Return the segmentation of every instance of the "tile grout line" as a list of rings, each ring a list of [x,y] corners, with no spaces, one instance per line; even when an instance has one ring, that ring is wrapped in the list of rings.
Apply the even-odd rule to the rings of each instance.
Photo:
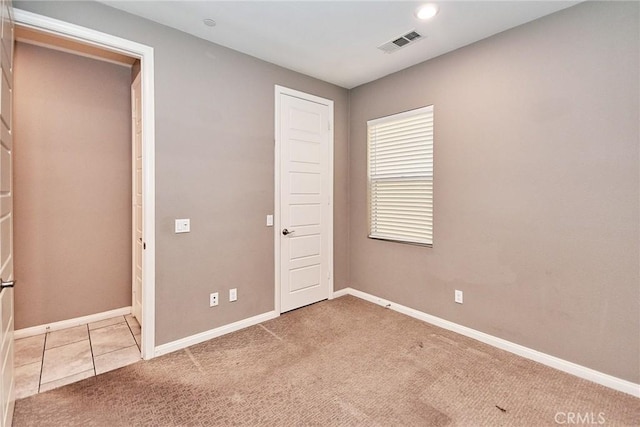
[[[92,329],[88,329],[91,331],[92,330],[96,330],[105,328],[121,324],[122,323],[127,323],[126,318],[123,321],[106,325],[98,327]],[[117,316],[120,317],[125,317],[123,316]],[[96,322],[91,322],[94,323],[98,323]],[[107,319],[105,320],[109,320],[111,319]],[[87,326],[89,325],[88,323]]]
[[[136,343],[136,347],[137,346],[139,351],[141,352],[141,349],[139,345],[138,344],[137,340],[135,338],[135,334],[133,334],[133,332],[131,328],[131,326],[125,316],[125,321],[133,338],[134,338],[134,342]],[[137,323],[137,318],[136,321]]]
[[[124,316],[117,316],[113,318],[123,317],[123,322],[119,322],[92,329],[89,328],[89,324],[87,322],[87,328],[89,337],[89,341],[91,353],[92,364],[95,378],[97,376],[97,370],[95,361],[95,357],[92,344],[91,337],[91,331],[95,331],[101,329],[118,325],[122,323],[126,323],[130,331],[130,328]],[[102,354],[108,354],[122,349],[118,349]],[[108,320],[110,319],[105,319]],[[135,338],[134,341],[135,343]]]
[[[96,357],[105,355],[109,354],[126,349],[130,348],[135,346],[137,349],[137,345],[130,345],[132,346],[127,346],[119,348],[112,350],[106,352],[96,356]]]
[[[45,354],[46,350],[46,343],[49,332],[46,332],[45,335],[43,343],[42,356],[40,367],[40,373],[38,383],[38,389],[36,394],[40,393],[40,389],[42,384],[42,378],[44,363]]]
[[[100,331],[100,330],[109,328],[114,326],[118,326],[122,324],[123,323],[117,323],[119,324],[110,325],[106,327],[92,329],[89,331]]]
[[[52,347],[46,350],[50,350],[66,346],[67,345],[74,344],[85,340],[83,339],[78,339],[77,341],[73,341],[62,344]]]
[[[90,329],[88,323],[78,326],[85,326],[90,347],[92,366],[91,371],[93,371],[93,377],[97,376],[97,372],[95,362],[95,358],[91,336],[91,331],[93,331],[125,323],[134,341],[136,348],[141,351],[140,346],[135,339],[135,336],[131,327],[125,316],[117,316],[123,318],[123,321],[103,326],[98,328]],[[69,345],[84,341],[82,340],[75,341],[63,344],[47,349],[46,344],[51,330],[44,333],[44,339],[42,347],[42,356],[40,362],[40,369],[38,381],[38,386],[35,394],[40,394],[43,385],[42,381],[44,369],[44,361],[47,350],[57,349]],[[103,354],[109,354],[126,348],[133,347],[133,346],[125,347],[114,350]],[[62,379],[70,377],[71,375],[60,379]],[[65,329],[71,329],[70,327]]]
[[[89,325],[88,323],[86,324],[89,340],[91,354],[91,358],[94,374],[94,376],[97,376],[95,364],[94,354],[93,351],[91,337],[91,330],[89,329]]]
[[[124,321],[105,326],[100,328],[96,328],[88,331],[90,336],[91,331],[94,331],[105,328],[118,325],[125,323],[131,335],[130,335],[133,339],[134,345],[122,347],[108,351],[97,356],[102,356],[133,347],[135,346],[139,352],[141,351],[139,346],[135,339],[133,332],[129,323],[125,316],[118,316],[124,318]],[[97,376],[97,368],[95,365],[95,357],[93,354],[92,344],[91,346],[92,358],[94,369],[95,376]],[[90,343],[91,344],[91,340]]]

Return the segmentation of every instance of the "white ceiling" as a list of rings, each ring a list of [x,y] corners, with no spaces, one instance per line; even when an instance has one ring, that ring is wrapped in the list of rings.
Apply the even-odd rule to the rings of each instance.
[[[352,88],[538,18],[579,3],[579,1],[434,1],[440,10],[437,16],[428,21],[419,21],[413,14],[418,6],[428,2],[408,1],[141,1],[102,0],[105,4],[177,29],[193,35],[301,73],[347,88]],[[427,38],[390,54],[383,53],[376,47],[415,29]],[[216,21],[216,27],[208,27],[203,24],[205,17]]]

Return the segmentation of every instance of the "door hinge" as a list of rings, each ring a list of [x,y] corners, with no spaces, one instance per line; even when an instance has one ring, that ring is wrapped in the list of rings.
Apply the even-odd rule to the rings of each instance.
[[[146,250],[146,242],[144,242],[143,245],[143,250]]]

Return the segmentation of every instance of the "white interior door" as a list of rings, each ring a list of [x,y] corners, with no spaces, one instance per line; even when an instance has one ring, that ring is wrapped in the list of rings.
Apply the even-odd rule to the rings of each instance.
[[[2,0],[1,7],[1,18],[2,24],[0,48],[0,66],[1,70],[0,95],[0,245],[0,276],[2,283],[0,290],[0,360],[1,368],[0,391],[0,426],[11,426],[15,400],[14,379],[13,342],[14,319],[13,260],[13,198],[12,175],[12,106],[14,26],[12,16],[12,9],[10,0]]]
[[[133,186],[132,191],[132,224],[133,228],[132,239],[133,260],[132,267],[132,314],[138,321],[142,326],[142,297],[143,253],[144,247],[142,227],[143,225],[143,199],[142,194],[143,190],[142,175],[143,164],[142,159],[142,140],[141,89],[141,73],[139,73],[132,84],[131,92],[132,108],[132,179]]]
[[[277,88],[276,123],[276,144],[278,150],[280,169],[277,196],[280,200],[275,201],[279,204],[277,223],[276,263],[279,270],[280,306],[281,313],[331,297],[332,287],[331,275],[332,257],[332,158],[332,135],[333,105],[331,101],[283,88]]]

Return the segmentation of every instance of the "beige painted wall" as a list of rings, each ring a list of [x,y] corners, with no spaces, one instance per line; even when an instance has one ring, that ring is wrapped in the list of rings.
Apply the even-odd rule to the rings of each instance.
[[[355,288],[440,317],[636,383],[640,381],[639,164],[639,3],[587,3],[568,9],[363,86],[351,91],[350,127],[350,224],[351,284]],[[433,249],[368,239],[366,200],[366,120],[430,104],[435,104],[435,226]],[[464,305],[454,304],[454,289],[464,290]]]
[[[95,2],[16,2],[14,6],[153,46],[155,59],[156,167],[156,346],[273,310],[274,306],[274,228],[264,226],[266,215],[274,212],[274,85],[279,85],[335,100],[334,279],[337,290],[348,285],[347,134],[348,91],[344,89],[265,62]],[[191,233],[175,235],[173,221],[177,218],[191,218]],[[218,307],[210,309],[208,301],[209,292],[220,291],[221,301]],[[238,302],[227,302],[228,288],[238,288]]]
[[[19,279],[15,291],[15,328],[19,329],[106,311],[131,305],[131,161],[130,90],[131,72],[130,68],[17,42],[15,53],[14,127],[15,131],[14,192],[15,277]]]

